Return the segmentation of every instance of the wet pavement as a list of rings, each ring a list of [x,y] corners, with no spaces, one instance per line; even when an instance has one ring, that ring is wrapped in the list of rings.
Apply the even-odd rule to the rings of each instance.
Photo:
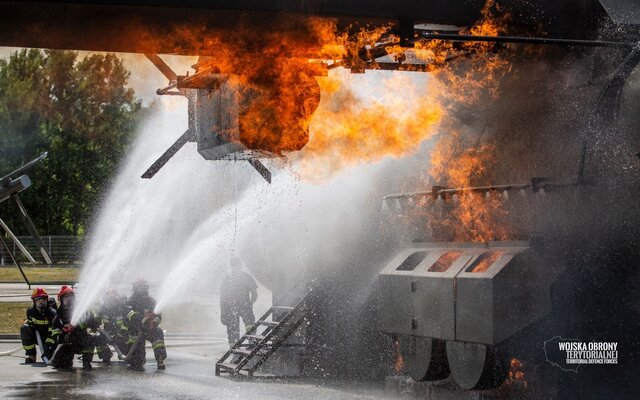
[[[214,372],[215,360],[226,350],[226,343],[218,337],[218,342],[199,346],[193,346],[193,340],[181,339],[167,340],[168,349],[167,370],[157,372],[151,351],[147,348],[147,364],[144,372],[128,371],[119,360],[106,367],[100,362],[94,362],[94,369],[89,372],[82,371],[80,361],[75,361],[75,372],[56,371],[39,363],[32,365],[22,364],[24,360],[21,350],[11,356],[0,357],[0,398],[79,399],[277,399],[386,399],[395,397],[387,393],[383,383],[320,381],[293,378],[289,379],[261,378],[239,380],[226,377],[215,377]],[[20,343],[0,343],[0,352],[17,347]]]
[[[25,283],[0,283],[0,302],[13,302],[30,301],[30,297],[34,287],[30,290]],[[45,285],[41,287],[43,287],[50,293],[56,294],[59,289],[61,285]]]

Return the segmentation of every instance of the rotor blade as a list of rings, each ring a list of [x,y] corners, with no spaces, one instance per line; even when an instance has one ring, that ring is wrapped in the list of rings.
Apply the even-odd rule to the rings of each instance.
[[[20,263],[17,260],[6,242],[2,236],[1,234],[0,236],[0,240],[4,246],[7,252],[15,265],[16,265],[28,286],[31,287],[31,284],[25,274],[21,267]]]
[[[4,222],[1,218],[0,221],[0,225],[14,241],[18,247],[25,256],[31,263],[36,264],[35,260],[30,254],[27,250],[13,233]]]
[[[250,159],[248,161],[268,183],[271,183],[271,175],[270,171],[266,168],[262,162],[256,159]]]
[[[12,176],[17,175],[29,169],[39,162],[47,157],[48,153],[44,152],[39,156],[35,159],[27,163],[15,170],[1,178],[0,177],[0,182],[3,182]]]
[[[190,130],[186,130],[174,143],[174,144],[161,155],[144,173],[141,177],[145,179],[149,179],[153,177],[180,149],[182,147],[191,139],[192,135]]]
[[[160,57],[156,54],[144,54],[156,67],[160,72],[172,82],[177,82],[177,75]]]
[[[13,198],[20,211],[24,224],[34,240],[34,242],[38,247],[41,254],[47,264],[52,264],[53,261],[40,236],[38,233],[36,228],[28,214],[26,209],[17,195],[14,195]]]

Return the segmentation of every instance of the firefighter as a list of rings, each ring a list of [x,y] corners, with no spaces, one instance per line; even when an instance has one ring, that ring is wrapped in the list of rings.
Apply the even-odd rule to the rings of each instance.
[[[33,304],[26,312],[26,320],[20,330],[21,340],[26,353],[25,363],[27,364],[36,362],[36,345],[41,344],[44,348],[41,358],[49,360],[53,351],[54,340],[51,336],[52,332],[52,322],[57,313],[57,308],[55,299],[48,297],[48,293],[41,287],[37,287],[32,293],[31,297]],[[36,332],[39,333],[42,343],[38,343]]]
[[[99,312],[99,316],[104,330],[110,337],[113,343],[109,343],[106,338],[101,337],[96,348],[99,357],[105,364],[109,365],[113,354],[109,347],[109,344],[116,346],[121,351],[126,354],[128,350],[125,344],[128,338],[128,329],[124,322],[129,310],[126,304],[126,299],[119,295],[113,287],[106,290],[102,305]]]
[[[57,352],[52,361],[53,367],[57,369],[72,369],[74,354],[82,354],[83,369],[87,371],[93,369],[91,364],[95,347],[95,339],[89,334],[88,329],[96,330],[99,326],[99,321],[92,313],[88,312],[82,317],[80,323],[72,326],[71,321],[75,305],[75,294],[72,288],[66,286],[62,286],[58,294],[59,307],[58,312],[53,321],[53,335],[57,340]]]
[[[125,323],[128,330],[129,338],[126,344],[129,350],[126,359],[130,365],[130,369],[137,370],[143,370],[143,366],[146,361],[145,341],[151,342],[157,364],[157,369],[162,370],[166,368],[164,361],[167,357],[163,333],[159,326],[161,322],[161,315],[154,313],[156,302],[148,293],[149,286],[146,280],[140,279],[132,284],[132,294],[129,298],[126,305],[131,309],[127,315]]]
[[[249,274],[242,271],[242,262],[237,256],[230,260],[231,273],[225,277],[222,284],[220,297],[221,315],[221,323],[226,326],[229,344],[232,347],[239,338],[239,318],[241,318],[247,331],[255,322],[255,318],[253,310],[253,305],[257,299],[257,284],[254,278]]]

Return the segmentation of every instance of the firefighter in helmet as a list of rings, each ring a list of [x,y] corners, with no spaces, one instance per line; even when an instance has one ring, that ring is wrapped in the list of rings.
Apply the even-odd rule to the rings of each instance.
[[[163,371],[166,367],[164,361],[167,356],[164,340],[164,336],[163,332],[159,327],[161,320],[161,315],[154,312],[156,304],[155,300],[148,293],[149,285],[147,281],[143,279],[139,279],[132,284],[132,293],[128,300],[126,305],[131,309],[127,315],[125,322],[129,336],[128,340],[126,344],[129,350],[127,357],[131,369],[138,370],[142,370],[146,359],[145,342],[149,341],[152,346],[158,369]]]
[[[126,298],[120,296],[115,288],[108,288],[105,293],[101,307],[100,306],[99,316],[105,332],[109,335],[112,341],[111,345],[118,346],[116,347],[125,354],[128,350],[125,344],[128,339],[128,329],[124,322],[129,310],[126,304]],[[112,357],[112,353],[107,342],[106,338],[102,338],[96,349],[98,355],[103,362],[108,365]]]
[[[82,354],[83,370],[92,370],[91,364],[95,347],[95,341],[92,335],[89,334],[88,329],[95,330],[99,327],[100,322],[92,313],[88,312],[80,318],[80,322],[75,325],[71,323],[75,305],[75,294],[72,288],[66,286],[62,286],[57,296],[60,303],[58,313],[54,319],[53,324],[53,334],[58,344],[59,348],[52,362],[53,367],[59,369],[71,369],[73,365],[73,358],[74,354]]]
[[[20,330],[21,340],[26,353],[25,363],[32,363],[36,362],[36,345],[40,345],[44,348],[41,349],[43,359],[49,360],[53,351],[54,340],[51,336],[52,332],[52,322],[57,313],[57,308],[55,299],[49,298],[47,292],[41,287],[37,287],[32,293],[31,297],[33,304],[26,312],[26,320]],[[41,338],[38,342],[38,334]]]
[[[235,257],[230,260],[231,273],[225,277],[222,283],[220,295],[221,317],[222,324],[226,326],[229,344],[231,346],[237,342],[239,338],[239,320],[241,317],[245,327],[245,331],[255,323],[255,316],[253,310],[253,305],[257,299],[257,284],[254,278],[249,274],[242,271],[242,262],[239,257]]]

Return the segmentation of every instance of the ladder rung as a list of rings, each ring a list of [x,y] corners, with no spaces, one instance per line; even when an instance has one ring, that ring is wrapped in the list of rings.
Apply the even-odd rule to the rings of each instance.
[[[251,339],[262,340],[264,340],[266,336],[262,335],[250,335],[248,334],[244,336]]]
[[[234,370],[237,368],[237,364],[229,363],[217,363],[217,366],[227,369],[236,371]]]
[[[260,324],[272,327],[275,327],[279,325],[280,324],[279,322],[267,321],[258,321],[257,324]]]
[[[250,349],[245,349],[239,348],[237,349],[231,349],[231,352],[235,354],[239,354],[248,355],[254,350]],[[255,354],[257,355],[261,353],[257,352]]]

